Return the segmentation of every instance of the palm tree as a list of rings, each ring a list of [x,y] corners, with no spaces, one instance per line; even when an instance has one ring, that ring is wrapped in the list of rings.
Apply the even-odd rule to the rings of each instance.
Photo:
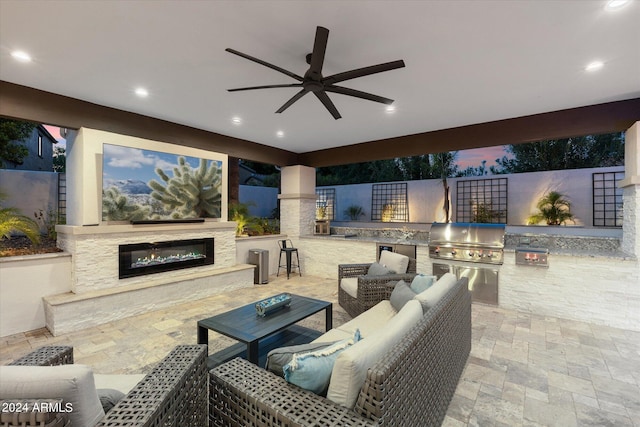
[[[34,245],[40,244],[40,230],[38,224],[32,219],[24,215],[16,208],[0,208],[0,237],[11,238],[11,233],[16,231],[24,233]],[[6,194],[0,193],[0,202],[6,198]]]
[[[431,161],[432,175],[437,178],[440,178],[442,182],[444,193],[444,201],[443,210],[445,219],[444,222],[449,223],[450,221],[450,189],[447,178],[456,174],[457,170],[457,165],[454,163],[458,153],[456,150],[452,152],[446,152],[434,154]]]
[[[540,199],[537,204],[537,207],[540,212],[531,216],[527,220],[527,224],[537,224],[544,221],[549,225],[558,225],[565,224],[567,220],[569,220],[575,223],[574,216],[570,211],[571,205],[568,199],[560,193],[555,191],[551,191]]]

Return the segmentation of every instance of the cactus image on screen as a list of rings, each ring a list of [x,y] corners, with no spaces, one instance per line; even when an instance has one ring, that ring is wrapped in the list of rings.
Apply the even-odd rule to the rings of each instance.
[[[152,179],[148,184],[152,189],[151,197],[161,202],[171,213],[171,218],[195,218],[220,217],[221,203],[221,172],[215,163],[207,167],[207,160],[200,159],[199,169],[194,169],[186,162],[184,157],[178,157],[179,167],[173,168],[173,176],[169,177],[162,169],[157,168],[156,173],[166,185]]]
[[[109,144],[103,144],[103,176],[102,221],[130,221],[205,218],[220,218],[222,206],[222,174],[223,163],[219,160],[200,158]]]

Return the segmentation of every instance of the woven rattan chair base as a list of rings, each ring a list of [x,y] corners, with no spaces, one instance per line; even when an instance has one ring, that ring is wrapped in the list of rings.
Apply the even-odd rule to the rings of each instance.
[[[180,345],[173,350],[147,375],[99,422],[96,426],[127,427],[158,427],[162,426],[189,427],[201,427],[207,425],[208,412],[207,389],[208,385],[206,363],[207,347],[203,345]],[[55,411],[56,405],[50,405],[51,410],[28,414],[17,411],[1,413],[2,427],[67,427],[70,423],[67,413]],[[10,365],[37,366],[47,366],[73,363],[73,347],[42,347],[41,348],[15,361]],[[51,399],[33,399],[40,405],[51,401]],[[59,400],[58,408],[64,408],[63,402]]]

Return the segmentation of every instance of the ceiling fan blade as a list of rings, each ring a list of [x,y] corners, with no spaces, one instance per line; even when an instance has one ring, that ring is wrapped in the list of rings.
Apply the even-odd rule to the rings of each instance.
[[[323,27],[318,26],[316,32],[313,50],[311,57],[310,67],[307,76],[315,80],[320,80],[328,40],[329,30]]]
[[[294,73],[282,68],[259,59],[246,54],[240,52],[230,48],[227,48],[226,51],[234,54],[267,67],[291,77],[297,80],[303,82],[303,77],[299,76]]]
[[[338,86],[325,86],[324,89],[325,91],[335,93],[352,96],[363,99],[381,103],[389,105],[395,101],[387,98],[372,94],[349,88],[342,87]]]
[[[382,72],[393,70],[399,68],[405,67],[404,60],[399,60],[390,62],[347,71],[329,76],[323,79],[323,83],[326,85],[331,85],[343,81],[365,76]]]
[[[318,92],[313,92],[316,97],[320,100],[331,114],[336,120],[341,118],[341,116],[337,109],[331,100],[328,96],[325,91],[316,91]]]
[[[294,103],[304,96],[304,95],[309,92],[305,89],[303,89],[297,93],[290,99],[281,107],[275,112],[277,113],[281,113],[291,106]]]
[[[301,87],[302,85],[301,83],[298,83],[294,84],[290,84],[268,85],[261,86],[247,87],[230,89],[226,89],[230,92],[241,91],[259,89],[277,88],[292,87]]]

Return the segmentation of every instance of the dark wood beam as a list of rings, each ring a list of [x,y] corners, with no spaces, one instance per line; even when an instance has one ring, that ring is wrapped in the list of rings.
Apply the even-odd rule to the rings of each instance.
[[[300,164],[315,167],[354,163],[424,154],[521,143],[581,135],[624,131],[640,118],[640,98],[636,98],[527,116],[391,138],[299,154],[253,142],[214,133],[142,115],[111,108],[7,82],[0,81],[0,116],[37,122],[75,129],[85,127],[223,153],[233,157],[281,166]]]
[[[297,154],[292,152],[179,124],[92,103],[3,81],[0,81],[0,117],[19,119],[74,129],[84,127],[190,147],[227,154],[230,156],[275,165],[286,165],[297,164]]]
[[[640,97],[622,101],[612,102],[496,121],[398,137],[303,153],[299,157],[300,164],[316,167],[355,163],[409,156],[522,143],[584,135],[624,131],[640,119]]]

